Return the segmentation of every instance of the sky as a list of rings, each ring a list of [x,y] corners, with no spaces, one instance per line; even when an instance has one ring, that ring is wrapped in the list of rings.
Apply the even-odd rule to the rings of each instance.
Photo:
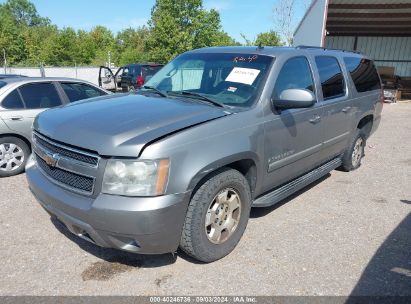
[[[38,11],[41,16],[50,18],[52,22],[61,28],[70,26],[76,29],[82,29],[89,30],[98,25],[104,25],[110,29],[115,33],[125,28],[134,27],[145,25],[150,18],[151,10],[154,4],[155,0],[120,0],[116,1],[100,0],[71,0],[67,1],[37,0],[31,0],[35,5]],[[204,8],[209,9],[214,8],[220,12],[222,22],[223,30],[239,42],[244,42],[240,34],[243,33],[251,40],[255,38],[258,33],[268,31],[274,27],[274,19],[273,8],[277,0],[204,0]],[[297,18],[301,18],[304,13],[304,9],[301,4],[296,11]],[[6,1],[0,0],[0,4]]]

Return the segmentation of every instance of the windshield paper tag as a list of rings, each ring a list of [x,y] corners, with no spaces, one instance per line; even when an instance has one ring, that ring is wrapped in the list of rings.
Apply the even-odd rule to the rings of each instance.
[[[255,80],[261,71],[256,69],[243,68],[235,67],[228,76],[225,81],[232,82],[241,83],[249,85],[252,85]]]

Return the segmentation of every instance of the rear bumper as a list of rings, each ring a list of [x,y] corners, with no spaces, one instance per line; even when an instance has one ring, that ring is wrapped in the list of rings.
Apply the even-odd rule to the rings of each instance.
[[[114,248],[144,254],[159,254],[177,251],[180,240],[181,234],[190,194],[185,193],[146,198],[133,198],[101,194],[95,198],[91,198],[76,194],[57,186],[44,176],[32,161],[29,161],[26,172],[30,190],[44,209],[57,218],[74,234],[101,247]]]

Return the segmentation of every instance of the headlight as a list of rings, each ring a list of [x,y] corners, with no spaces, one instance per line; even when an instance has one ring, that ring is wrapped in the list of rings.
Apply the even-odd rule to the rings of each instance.
[[[169,164],[169,160],[165,159],[152,161],[150,160],[138,160],[136,161],[128,160],[113,159],[108,161],[105,171],[103,180],[102,193],[129,196],[156,196],[164,193],[168,178]]]

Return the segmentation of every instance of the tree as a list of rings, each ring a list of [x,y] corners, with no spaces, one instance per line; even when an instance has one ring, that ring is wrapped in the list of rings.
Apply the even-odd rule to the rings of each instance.
[[[149,60],[149,56],[147,48],[147,42],[150,32],[147,27],[143,26],[135,29],[131,28],[126,29],[118,33],[116,39],[117,43],[116,48],[116,52],[115,61],[120,65],[124,65],[135,62],[144,62]]]
[[[287,46],[292,44],[293,33],[296,25],[295,14],[294,16],[295,10],[296,0],[277,0],[273,10],[275,23],[275,27],[276,31],[280,34],[283,41]]]
[[[282,46],[281,39],[275,31],[271,30],[271,31],[258,34],[257,39],[256,37],[255,45],[268,46]]]
[[[96,47],[92,38],[89,32],[83,30],[79,30],[77,33],[77,50],[75,56],[74,55],[74,60],[77,65],[87,65],[91,64],[96,55]]]
[[[115,35],[107,28],[103,26],[97,26],[90,31],[81,30],[77,31],[71,28],[60,29],[51,23],[49,19],[39,15],[34,4],[28,0],[7,0],[4,4],[0,4],[0,50],[5,49],[8,62],[14,65],[36,65],[42,64],[49,65],[104,65],[108,60],[108,54],[110,50],[112,62],[119,65],[135,62],[151,61],[166,62],[181,53],[192,49],[211,46],[234,45],[240,45],[222,29],[220,15],[216,10],[204,10],[202,0],[157,0],[152,10],[152,16],[148,27],[128,28]]]
[[[103,26],[95,26],[90,33],[91,41],[95,48],[95,57],[92,62],[92,64],[97,65],[104,65],[108,60],[108,52],[114,53],[116,42],[114,38],[113,34],[110,30]]]
[[[150,56],[153,61],[165,63],[179,54],[192,49],[209,46],[216,46],[223,42],[234,42],[227,40],[227,35],[222,32],[221,27],[221,22],[219,14],[216,10],[205,10],[202,5],[202,0],[157,0],[152,10],[151,18],[149,22],[149,27],[151,34],[147,42],[147,46],[150,51]]]
[[[50,25],[31,27],[27,27],[23,30],[22,34],[24,38],[25,51],[27,55],[25,61],[21,62],[29,65],[50,64],[49,60],[54,54],[53,42],[58,34],[58,30],[56,26]]]
[[[8,10],[6,9],[4,5],[0,5],[0,51],[5,50],[9,64],[13,64],[20,61],[24,60],[26,56],[24,40],[21,31],[17,26],[15,20]]]
[[[298,24],[298,19],[295,13],[297,6],[305,12],[310,6],[313,0],[277,0],[273,9],[275,31],[280,34],[283,43],[287,45],[292,45],[294,32]]]
[[[68,27],[61,30],[53,39],[52,44],[53,51],[48,59],[48,63],[55,65],[74,65],[76,53],[77,53],[77,35],[73,28]]]
[[[212,46],[241,46],[241,43],[240,43],[234,39],[225,32],[223,31],[219,31],[216,35],[214,39],[214,45]]]
[[[282,44],[281,40],[277,33],[275,31],[271,30],[272,31],[260,33],[258,34],[256,39],[254,40],[250,40],[246,35],[242,33],[240,34],[244,40],[245,42],[244,46],[260,46],[258,45],[265,46],[281,46]]]
[[[23,26],[29,26],[46,25],[50,24],[50,20],[48,18],[44,18],[40,17],[38,13],[34,4],[27,0],[8,0],[4,5],[5,10],[7,10],[14,18],[17,24]]]

